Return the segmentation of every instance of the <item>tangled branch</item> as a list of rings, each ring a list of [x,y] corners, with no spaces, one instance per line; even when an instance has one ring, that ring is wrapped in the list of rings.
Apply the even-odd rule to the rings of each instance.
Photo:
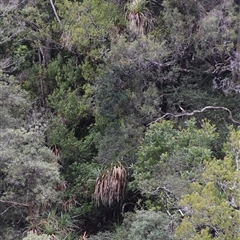
[[[240,126],[240,122],[234,119],[233,118],[232,113],[228,108],[220,106],[207,106],[199,110],[195,110],[191,112],[186,112],[185,110],[181,108],[182,109],[182,113],[176,114],[170,113],[166,113],[162,116],[151,122],[146,126],[148,126],[161,120],[164,119],[169,116],[176,118],[186,116],[192,116],[197,113],[202,113],[207,110],[216,109],[218,109],[229,112],[228,113],[228,118],[231,122],[235,124],[239,124]]]

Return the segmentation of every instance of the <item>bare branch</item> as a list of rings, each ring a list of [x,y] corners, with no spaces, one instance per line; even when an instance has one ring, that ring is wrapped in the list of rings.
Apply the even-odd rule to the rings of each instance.
[[[155,120],[149,123],[147,126],[151,126],[150,125],[159,121],[166,118],[166,117],[171,116],[175,118],[186,116],[192,116],[197,113],[202,113],[207,110],[216,109],[218,109],[229,112],[228,113],[228,119],[235,124],[239,124],[240,126],[240,122],[236,120],[233,119],[232,114],[232,113],[228,108],[220,106],[207,106],[199,110],[195,110],[191,112],[184,112],[179,114],[167,113]]]
[[[61,25],[61,21],[57,13],[56,9],[52,0],[50,0],[50,3],[56,18],[59,24]]]
[[[17,206],[29,207],[29,205],[27,204],[17,202],[11,201],[0,200],[1,203],[4,203],[12,205]]]
[[[2,212],[1,213],[0,215],[2,215],[8,211],[9,209],[13,207],[14,206],[10,206],[7,208]]]

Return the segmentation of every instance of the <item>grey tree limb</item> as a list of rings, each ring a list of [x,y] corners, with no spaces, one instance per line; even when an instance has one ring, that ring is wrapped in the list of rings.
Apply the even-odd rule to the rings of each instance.
[[[54,13],[57,20],[60,25],[62,24],[60,19],[57,13],[56,9],[54,5],[53,0],[50,0],[50,3]]]
[[[148,126],[161,120],[164,119],[169,116],[176,118],[186,116],[192,116],[198,113],[202,113],[207,110],[222,110],[228,112],[228,118],[232,123],[240,125],[240,122],[234,119],[232,115],[232,113],[228,108],[221,106],[207,106],[199,110],[195,110],[191,112],[187,112],[185,111],[181,113],[177,114],[170,113],[166,113],[162,116],[151,122],[146,126]]]

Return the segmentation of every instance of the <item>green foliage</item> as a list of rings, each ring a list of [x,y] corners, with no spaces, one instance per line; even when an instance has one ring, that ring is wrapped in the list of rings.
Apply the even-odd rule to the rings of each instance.
[[[115,226],[115,230],[111,232],[109,231],[100,232],[95,235],[90,235],[88,239],[91,240],[120,240],[127,239],[125,240],[153,239],[151,240],[160,239],[173,239],[173,234],[172,230],[173,230],[172,222],[169,216],[161,212],[139,210],[134,213],[130,213],[124,214],[124,219],[123,223],[119,226]]]
[[[88,97],[92,94],[88,85],[87,85],[82,77],[80,68],[74,66],[71,58],[67,61],[63,61],[62,57],[59,55],[48,65],[47,74],[50,79],[55,82],[55,87],[52,93],[48,95],[48,104],[54,111],[54,115],[52,115],[48,131],[48,143],[50,146],[55,145],[59,146],[61,150],[61,162],[66,173],[67,166],[76,161],[81,162],[91,160],[95,154],[95,150],[92,138],[93,138],[89,127],[93,121],[88,105]]]
[[[17,230],[19,222],[24,228],[27,222],[33,224],[40,213],[48,206],[59,201],[61,194],[55,190],[57,183],[60,182],[59,170],[59,166],[55,157],[51,152],[44,144],[44,137],[43,133],[45,126],[41,124],[40,118],[33,112],[31,115],[29,111],[30,105],[27,100],[27,96],[25,91],[21,90],[19,86],[11,78],[4,75],[9,84],[1,81],[2,103],[1,110],[3,110],[4,118],[3,125],[1,125],[1,137],[0,141],[1,151],[0,172],[1,180],[0,191],[1,213],[5,216],[7,220],[1,219],[2,230],[0,234],[4,234],[6,227],[11,226]],[[13,222],[9,219],[14,218]]]
[[[91,231],[94,229],[96,231],[102,225],[101,220],[102,220],[101,216],[103,213],[107,216],[109,209],[102,209],[97,207],[93,200],[94,186],[95,188],[96,180],[100,175],[101,167],[99,164],[92,162],[84,162],[77,160],[69,166],[65,175],[65,179],[68,185],[65,195],[65,199],[64,208],[69,212],[71,216],[76,216],[76,220],[78,221],[78,225],[84,225],[88,223],[86,230]]]
[[[173,239],[173,233],[171,230],[171,220],[167,214],[160,212],[140,210],[135,213],[131,213],[126,215],[123,223],[121,227],[113,235],[112,239],[120,240],[121,239],[137,240],[142,239],[152,240],[159,239]]]
[[[45,2],[44,2],[37,0],[37,1],[27,3],[27,4],[23,5],[18,14],[19,14],[19,18],[24,21],[27,25],[27,26],[22,33],[21,37],[24,39],[23,35],[25,34],[28,38],[27,40],[31,42],[32,46],[32,47],[37,48],[41,47],[41,41],[50,40],[50,39],[54,39],[54,35],[57,36],[57,32],[55,32],[60,30],[54,21],[54,16],[52,13],[51,5]],[[49,49],[46,48],[50,46],[45,45],[43,49],[41,49],[45,52],[43,57],[47,57],[48,53],[47,52]],[[49,59],[43,59],[43,63],[47,63]]]
[[[46,147],[42,146],[43,139],[41,137],[40,133],[32,131],[28,132],[23,129],[3,129],[1,137],[1,145],[6,150],[2,152],[2,174],[6,175],[4,181],[7,187],[8,191],[4,191],[4,199],[18,199],[20,202],[25,203],[29,202],[31,203],[35,202],[41,203],[48,202],[48,200],[56,200],[53,190],[54,186],[59,180],[58,166],[54,159],[51,152]],[[8,139],[7,145],[3,143]],[[39,142],[35,140],[39,138]]]
[[[99,131],[99,135],[95,138],[99,150],[98,157],[99,161],[106,162],[116,161],[131,162],[135,162],[135,156],[136,148],[141,137],[144,126],[154,118],[157,114],[157,110],[162,101],[162,97],[155,85],[154,77],[158,76],[158,72],[154,72],[150,62],[155,60],[158,52],[162,51],[160,56],[166,56],[167,54],[164,50],[164,44],[156,46],[152,40],[144,38],[128,43],[125,38],[121,37],[113,46],[108,56],[108,67],[104,68],[94,87],[94,91],[96,106],[96,127]]]
[[[195,120],[190,120],[185,122],[185,126],[181,127],[178,129],[174,127],[174,123],[170,121],[164,121],[157,123],[151,125],[146,133],[138,154],[138,160],[135,167],[137,172],[135,178],[139,180],[141,179],[141,172],[149,173],[155,169],[157,165],[174,164],[174,171],[180,173],[184,171],[190,171],[194,166],[196,167],[204,161],[209,159],[211,155],[211,147],[213,142],[216,138],[215,127],[207,121],[203,121],[201,124],[201,128],[197,128]],[[178,159],[174,158],[178,155]],[[171,159],[171,158],[173,158],[173,163]]]
[[[175,114],[180,114],[183,107],[188,113],[208,105],[228,107],[231,111],[233,118],[238,120],[239,114],[239,2],[232,0],[168,0],[159,1],[153,0],[113,1],[87,0],[23,1],[3,1],[0,5],[0,53],[0,120],[1,124],[0,197],[0,212],[1,220],[0,239],[20,239],[20,232],[29,230],[27,238],[43,238],[76,239],[85,232],[95,234],[100,228],[109,230],[90,237],[98,239],[128,239],[128,230],[131,238],[159,238],[161,232],[165,239],[172,238],[175,222],[185,215],[176,233],[189,239],[211,239],[214,232],[216,238],[233,238],[227,235],[233,229],[234,238],[239,232],[226,224],[238,224],[236,212],[239,207],[239,166],[239,129],[232,129],[227,142],[222,149],[229,128],[226,113],[219,110],[195,114],[196,120],[187,121],[188,117],[183,116],[175,122],[165,121],[150,125],[169,111],[170,118]],[[128,168],[131,163],[133,174],[129,176],[130,185],[125,200],[124,211],[128,211],[128,207],[135,205],[152,211],[138,211],[134,214],[124,215],[124,224],[111,231],[109,227],[122,220],[120,204],[116,203],[110,206],[94,206],[92,197],[97,176],[100,180],[101,191],[107,193],[104,177],[115,180],[104,171],[110,163],[118,161]],[[196,211],[185,212],[188,203],[179,209],[179,198],[191,203]],[[57,146],[61,156],[56,158],[46,146]],[[171,234],[166,235],[169,215],[172,219]],[[34,102],[29,103],[29,95],[18,86],[18,82],[29,92]],[[63,183],[65,192],[57,192],[58,185]],[[14,73],[19,81],[10,76],[2,73]],[[223,217],[224,223],[220,223],[220,213]],[[61,162],[61,179],[58,163]],[[131,197],[136,188],[138,193]],[[154,236],[148,234],[149,228]],[[104,173],[101,180],[101,168]],[[195,220],[200,216],[200,221]]]
[[[177,239],[203,239],[203,235],[208,239],[239,239],[240,235],[239,229],[238,227],[240,223],[240,215],[238,210],[240,205],[240,191],[239,193],[240,176],[237,168],[239,159],[238,160],[240,133],[239,128],[236,130],[232,130],[227,145],[238,144],[237,148],[232,151],[230,147],[226,152],[226,157],[222,160],[217,160],[215,159],[208,163],[206,163],[205,171],[203,172],[201,182],[192,183],[189,193],[183,196],[180,202],[180,204],[186,213],[181,223],[176,230],[176,235]],[[237,153],[237,158],[234,158],[234,153]]]
[[[212,10],[199,21],[199,29],[196,35],[197,39],[200,39],[199,44],[196,48],[199,55],[199,57],[219,60],[219,58],[224,58],[225,60],[227,56],[231,55],[231,51],[233,51],[234,47],[234,42],[236,38],[235,31],[234,27],[238,18],[237,14],[234,10],[234,1],[224,1],[224,2],[220,10],[218,6]],[[206,52],[205,49],[212,49],[212,46],[214,46],[215,50]],[[205,34],[203,39],[203,31]]]
[[[0,62],[0,71],[7,73],[15,73],[18,68],[24,63],[25,57],[22,53],[22,55],[14,54],[14,51],[12,45],[19,45],[17,40],[19,36],[25,30],[25,25],[23,21],[19,17],[18,10],[19,12],[19,5],[20,5],[18,1],[2,1],[0,5],[0,14],[1,18],[0,25],[1,30],[0,39],[0,47],[1,51]]]
[[[81,106],[81,104],[77,91],[67,90],[68,91],[64,90],[61,86],[61,89],[55,89],[53,93],[50,97],[49,100],[51,101],[51,105],[55,108],[59,115],[66,124],[70,126],[74,124],[76,119],[81,116],[81,113],[85,111],[84,106]]]
[[[196,18],[196,2],[193,0],[185,0],[180,2],[175,0],[171,1],[163,1],[162,5],[163,5],[164,9],[162,13],[163,26],[164,35],[166,35],[164,39],[169,39],[169,47],[173,52],[174,58],[180,61],[185,60],[185,54],[192,53],[191,52],[192,38],[192,33],[194,30],[194,22]],[[161,32],[159,37],[161,38]],[[186,51],[188,48],[188,53]]]
[[[86,53],[97,48],[101,48],[101,47],[108,44],[108,39],[107,39],[111,29],[114,27],[114,23],[120,22],[122,17],[116,6],[110,1],[90,0],[92,1],[82,1],[81,3],[77,2],[65,1],[63,5],[61,0],[56,3],[59,9],[59,15],[64,19],[63,23],[64,27],[64,33],[62,39],[63,43],[68,47],[76,46],[79,51]],[[99,56],[101,51],[97,51]],[[65,10],[67,6],[68,11]],[[67,18],[65,15],[67,12]]]
[[[69,192],[70,195],[74,195],[80,202],[88,201],[92,199],[92,195],[94,191],[96,180],[99,176],[100,173],[99,164],[95,163],[86,163],[74,162],[69,168],[68,174],[66,178],[71,186],[72,184],[71,192]]]
[[[137,162],[133,166],[133,174],[134,180],[131,184],[132,188],[136,188],[149,197],[149,199],[146,203],[148,208],[161,209],[165,209],[165,211],[170,211],[175,209],[176,200],[180,197],[187,187],[190,179],[196,181],[202,171],[204,161],[209,161],[211,157],[211,150],[213,141],[216,139],[217,135],[215,131],[215,127],[207,121],[203,121],[200,128],[196,127],[196,120],[190,120],[185,122],[184,126],[178,128],[174,127],[174,123],[170,121],[164,121],[151,125],[147,131],[139,149]],[[155,196],[152,202],[151,197]]]
[[[56,145],[60,146],[62,154],[61,158],[63,165],[68,164],[74,161],[85,161],[90,159],[95,153],[94,147],[92,142],[92,135],[89,126],[92,124],[93,120],[89,106],[89,96],[91,96],[91,91],[89,86],[82,77],[80,68],[74,66],[73,59],[69,58],[66,62],[59,54],[48,66],[47,71],[48,78],[55,82],[55,87],[51,94],[48,95],[48,104],[54,111],[54,115],[51,119],[51,123],[49,129],[49,145]]]
[[[83,163],[87,161],[91,161],[94,156],[96,156],[96,150],[93,138],[94,138],[94,132],[88,133],[92,131],[80,126],[79,128],[68,129],[65,124],[55,118],[50,125],[48,130],[49,134],[49,138],[48,143],[51,146],[56,145],[60,147],[61,151],[61,162],[65,173],[69,165],[75,162],[78,163]],[[89,135],[86,134],[89,133]]]
[[[27,112],[30,107],[30,105],[28,101],[28,97],[26,92],[21,89],[17,84],[17,82],[15,78],[6,74],[3,74],[0,70],[0,93],[1,99],[0,112],[1,112],[0,116],[1,128],[9,127],[10,128],[18,128],[22,127],[27,116]]]
[[[129,239],[135,240],[140,239],[146,239],[153,240],[157,238],[160,239],[171,239],[171,234],[168,229],[169,219],[167,215],[160,212],[142,211],[138,211],[140,212],[137,212],[135,221],[132,222],[130,230]]]
[[[57,210],[52,209],[44,219],[43,217],[39,224],[39,228],[40,228],[42,233],[45,234],[49,236],[55,236],[59,239],[76,239],[77,236],[73,232],[77,230],[77,224],[76,220],[72,217],[71,217],[69,213],[63,213],[57,214]]]

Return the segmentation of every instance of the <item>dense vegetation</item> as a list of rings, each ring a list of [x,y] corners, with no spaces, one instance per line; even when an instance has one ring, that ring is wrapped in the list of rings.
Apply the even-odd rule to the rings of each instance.
[[[32,240],[60,239],[123,240],[190,239],[240,239],[240,31],[240,0],[234,0],[76,0],[31,0],[3,0],[0,4],[0,112],[1,130],[0,147],[0,238],[8,240],[15,239]]]

